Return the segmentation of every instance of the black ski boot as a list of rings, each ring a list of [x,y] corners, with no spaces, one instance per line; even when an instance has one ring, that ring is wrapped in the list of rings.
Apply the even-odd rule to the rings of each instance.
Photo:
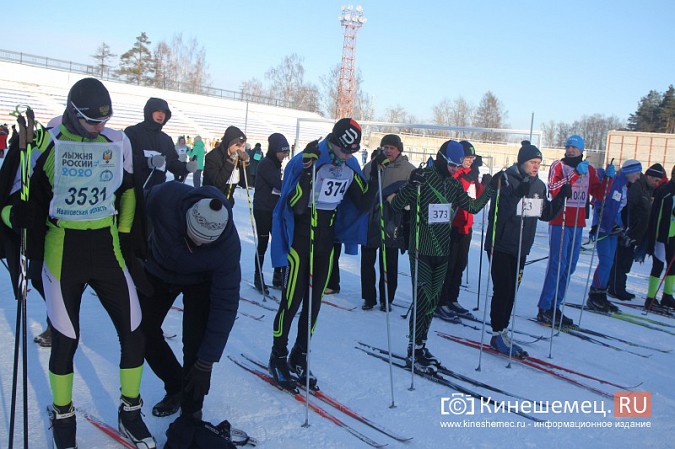
[[[274,268],[272,283],[273,288],[280,289],[280,291],[283,287],[283,268],[276,267],[278,268]]]
[[[268,295],[269,293],[269,288],[263,283],[262,287],[261,284],[261,279],[260,275],[257,271],[255,274],[254,281],[254,286],[257,291],[263,294]]]
[[[437,368],[440,362],[426,349],[424,344],[415,346],[414,361],[414,369],[419,372],[433,375],[437,372]],[[413,363],[413,349],[412,344],[409,343],[406,360],[406,366],[411,367]]]
[[[39,346],[44,347],[51,347],[52,342],[51,331],[51,326],[48,325],[44,332],[43,332],[35,337],[34,338],[34,342],[38,344]]]
[[[182,395],[179,391],[179,393],[167,393],[161,401],[160,401],[153,407],[152,412],[153,415],[159,417],[169,416],[175,414],[180,408]]]
[[[77,449],[76,438],[76,419],[75,410],[71,401],[68,405],[62,406],[51,405],[49,412],[55,449]]]
[[[118,424],[120,433],[131,441],[138,449],[156,449],[156,443],[149,431],[143,420],[141,410],[143,402],[140,396],[136,398],[130,398],[125,396],[121,396],[121,403],[118,410]]]
[[[286,355],[277,355],[274,350],[273,350],[270,356],[268,367],[270,374],[276,383],[283,388],[292,392],[297,392],[296,383],[290,372],[287,357]]]
[[[604,313],[610,313],[609,301],[607,299],[606,294],[606,290],[591,287],[588,298],[587,303],[588,309]]]
[[[661,306],[673,309],[675,309],[675,300],[672,295],[673,294],[668,294],[664,293],[662,296],[661,301]]]
[[[294,346],[289,357],[289,365],[291,370],[297,375],[299,383],[306,385],[307,380],[306,376],[307,370],[307,356],[306,352],[301,350],[296,346]],[[317,379],[310,370],[309,373],[309,385],[311,390],[318,390]]]

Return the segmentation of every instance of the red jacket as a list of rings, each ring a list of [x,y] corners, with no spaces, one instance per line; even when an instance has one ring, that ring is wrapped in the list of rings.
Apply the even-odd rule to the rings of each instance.
[[[565,226],[585,227],[586,223],[585,210],[589,194],[596,199],[601,201],[604,199],[605,187],[608,178],[601,182],[594,167],[588,165],[588,174],[582,178],[573,167],[566,165],[562,160],[557,160],[550,166],[548,187],[549,193],[553,199],[557,195],[561,187],[566,183],[571,183],[573,190],[573,194],[572,198],[568,199],[565,210]],[[551,225],[561,226],[563,214],[560,214],[548,223]],[[578,207],[582,209],[577,214]],[[574,224],[575,217],[579,218]]]
[[[466,179],[466,177],[472,169],[462,167],[452,176],[455,178],[461,183],[465,191],[474,198],[480,196],[485,188],[483,185],[475,181]],[[458,209],[452,222],[452,227],[457,228],[460,234],[468,234],[472,227],[474,218],[472,214],[463,209]],[[475,186],[475,194],[469,191],[472,185]]]

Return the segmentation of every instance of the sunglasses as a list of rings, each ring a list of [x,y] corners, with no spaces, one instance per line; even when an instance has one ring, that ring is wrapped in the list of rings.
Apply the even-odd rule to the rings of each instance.
[[[77,117],[83,119],[87,124],[95,126],[104,123],[108,122],[110,120],[111,116],[99,119],[96,119],[89,117],[85,114],[71,101],[71,105],[75,110],[77,113]]]
[[[453,162],[448,159],[446,155],[441,152],[441,156],[446,160],[448,166],[453,167],[461,167],[462,165],[463,164],[458,164]]]

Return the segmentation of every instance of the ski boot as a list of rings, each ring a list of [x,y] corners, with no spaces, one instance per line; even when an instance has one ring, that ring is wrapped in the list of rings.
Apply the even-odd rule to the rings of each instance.
[[[265,295],[269,295],[269,289],[266,284],[265,286],[264,284],[261,286],[260,274],[256,272],[255,274],[254,281],[254,288],[259,292]]]
[[[51,331],[51,326],[48,325],[44,332],[43,332],[35,337],[34,338],[34,342],[38,344],[39,346],[44,347],[51,347],[52,342]]]
[[[367,303],[369,302],[364,302],[361,308],[361,309],[365,311],[369,311],[373,309],[375,306],[375,304]]]
[[[273,350],[270,356],[268,367],[270,374],[276,383],[283,388],[292,392],[296,393],[298,392],[295,379],[291,375],[286,355],[277,355],[274,350]]]
[[[457,313],[451,310],[449,306],[438,306],[435,311],[433,315],[443,320],[455,324],[460,324],[461,320]]]
[[[289,357],[289,365],[291,369],[297,376],[299,384],[306,385],[307,380],[306,376],[307,370],[307,354],[296,346],[294,346]],[[310,370],[309,373],[309,385],[311,390],[318,390],[317,379]]]
[[[538,322],[548,324],[550,325],[553,321],[554,313],[553,309],[545,310],[540,308],[536,318]],[[561,310],[556,310],[555,315],[556,325],[562,324],[563,327],[568,327],[573,326],[573,320],[566,316],[562,314]],[[561,322],[561,316],[562,318],[562,323]]]
[[[473,315],[466,309],[461,306],[457,301],[453,301],[455,302],[451,302],[449,306],[447,306],[450,310],[456,313],[459,318],[465,318],[470,320],[474,320],[475,319]]]
[[[645,302],[644,309],[647,310],[653,311],[657,313],[661,313],[663,314],[668,313],[668,311],[659,301],[654,298],[647,298]]]
[[[118,424],[120,433],[131,441],[138,449],[155,449],[157,446],[155,441],[144,422],[142,416],[141,410],[143,403],[141,397],[131,398],[125,396],[121,396],[121,403],[118,410]]]
[[[272,287],[281,290],[283,287],[283,269],[281,268],[275,268],[274,270],[272,282]]]
[[[530,355],[518,345],[513,342],[510,338],[508,329],[505,329],[499,332],[494,332],[490,342],[490,346],[497,351],[508,356],[509,354],[513,357],[523,359]]]
[[[414,370],[421,373],[433,375],[437,373],[437,368],[440,363],[426,348],[424,344],[416,344],[414,351]],[[406,360],[406,366],[411,367],[413,363],[413,348],[412,344],[409,344]]]
[[[182,396],[182,393],[178,392],[179,393],[167,393],[162,400],[155,404],[152,410],[152,415],[159,417],[169,416],[175,414],[180,408]]]
[[[588,298],[587,303],[588,309],[604,313],[610,313],[609,302],[606,297],[606,290],[591,287]]]
[[[52,405],[48,410],[51,424],[54,446],[55,449],[77,449],[76,436],[76,418],[75,411],[72,402],[64,406]]]
[[[663,293],[661,300],[661,307],[675,309],[675,300],[672,295],[673,294],[669,294]]]

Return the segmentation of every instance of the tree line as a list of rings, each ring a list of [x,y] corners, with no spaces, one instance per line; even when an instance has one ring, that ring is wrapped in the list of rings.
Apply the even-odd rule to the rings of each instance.
[[[675,133],[675,89],[672,84],[665,92],[661,93],[655,90],[650,90],[648,94],[639,100],[637,110],[629,116],[628,123],[628,129],[633,131],[648,132]]]

